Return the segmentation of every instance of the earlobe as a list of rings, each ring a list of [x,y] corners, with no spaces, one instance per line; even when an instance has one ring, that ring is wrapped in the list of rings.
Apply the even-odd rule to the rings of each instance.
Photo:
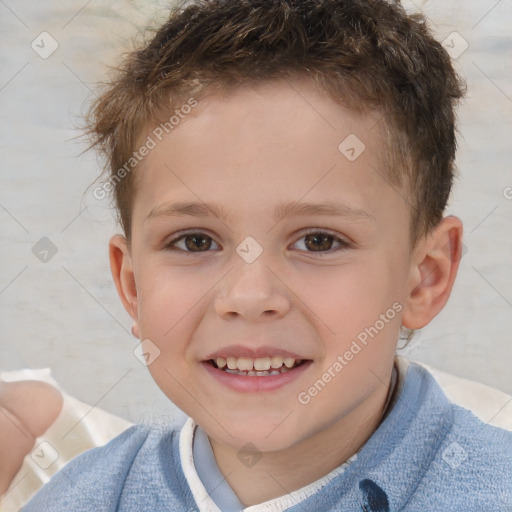
[[[462,222],[456,217],[450,216],[443,219],[433,231],[418,245],[412,269],[408,296],[404,302],[404,310],[402,318],[402,325],[410,329],[420,329],[429,323],[444,307],[451,293],[460,262],[462,251]]]
[[[111,238],[109,245],[110,266],[114,282],[119,296],[126,310],[134,321],[132,332],[134,335],[138,335],[138,305],[136,283],[134,273],[132,258],[128,247],[126,238],[120,235],[116,235]]]

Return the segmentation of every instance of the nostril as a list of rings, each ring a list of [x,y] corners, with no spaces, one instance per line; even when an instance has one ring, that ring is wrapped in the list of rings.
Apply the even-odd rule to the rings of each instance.
[[[387,495],[384,490],[373,481],[368,479],[364,479],[359,482],[359,487],[363,495],[362,510],[365,512],[389,512],[389,503]]]

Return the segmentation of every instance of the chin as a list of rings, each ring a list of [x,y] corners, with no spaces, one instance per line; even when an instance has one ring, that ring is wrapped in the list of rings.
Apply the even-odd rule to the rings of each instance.
[[[211,433],[211,435],[217,442],[230,447],[235,450],[240,450],[249,443],[255,446],[259,451],[264,452],[281,451],[291,447],[306,437],[306,433],[297,431],[295,427],[291,428],[291,425],[285,427],[286,420],[282,422],[283,418],[280,418],[280,422],[262,421],[257,422],[248,420],[230,421],[224,424],[230,426],[225,430],[217,424],[213,425],[209,425],[203,429]]]

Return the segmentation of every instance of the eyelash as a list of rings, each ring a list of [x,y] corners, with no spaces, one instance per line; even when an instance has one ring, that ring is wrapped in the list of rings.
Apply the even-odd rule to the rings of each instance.
[[[325,250],[313,251],[301,250],[302,252],[306,252],[312,254],[319,254],[332,253],[346,249],[352,246],[350,242],[328,232],[319,230],[312,230],[302,234],[302,235],[297,241],[311,235],[323,235],[333,239],[340,244],[337,248]],[[175,247],[175,244],[182,240],[195,235],[203,237],[203,238],[212,240],[215,244],[219,245],[208,235],[202,232],[196,231],[190,231],[181,234],[168,242],[167,242],[163,248],[168,250],[177,251],[190,255],[211,252],[210,249],[203,251],[191,251]]]

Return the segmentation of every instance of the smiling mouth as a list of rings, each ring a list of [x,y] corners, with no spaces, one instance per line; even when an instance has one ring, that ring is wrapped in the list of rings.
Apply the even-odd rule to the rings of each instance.
[[[238,358],[234,357],[226,357],[228,358],[218,357],[207,361],[215,368],[229,374],[253,377],[261,377],[278,375],[289,372],[304,364],[308,360],[291,358],[289,357],[274,356],[252,359],[254,358],[242,357]]]

